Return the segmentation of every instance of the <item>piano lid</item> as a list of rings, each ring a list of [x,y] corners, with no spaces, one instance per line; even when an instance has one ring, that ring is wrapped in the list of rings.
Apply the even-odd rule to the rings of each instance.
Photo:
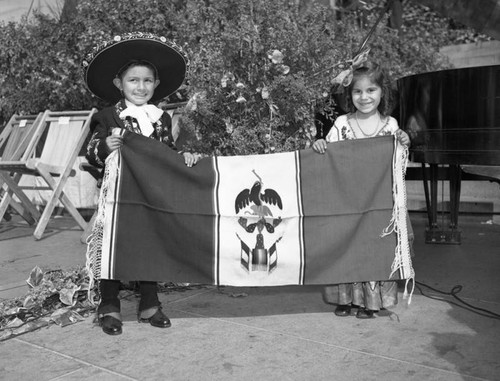
[[[445,70],[419,74],[401,78],[397,82],[399,94],[399,124],[410,136],[412,143],[410,148],[411,160],[417,162],[443,164],[500,165],[500,65]]]

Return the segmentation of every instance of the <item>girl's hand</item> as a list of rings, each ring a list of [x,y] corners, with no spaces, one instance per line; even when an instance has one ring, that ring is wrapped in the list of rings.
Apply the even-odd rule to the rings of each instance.
[[[197,154],[193,154],[188,152],[184,152],[183,154],[185,162],[185,164],[189,167],[191,167],[197,163],[200,157],[201,156]]]
[[[106,141],[106,146],[109,152],[112,152],[122,147],[123,143],[123,136],[111,135],[106,138],[105,143]]]
[[[313,143],[312,147],[315,152],[323,154],[326,152],[327,144],[325,140],[323,139],[319,139]]]
[[[396,132],[396,136],[398,141],[403,145],[408,146],[410,145],[410,139],[408,134],[404,131],[400,129],[399,128]]]

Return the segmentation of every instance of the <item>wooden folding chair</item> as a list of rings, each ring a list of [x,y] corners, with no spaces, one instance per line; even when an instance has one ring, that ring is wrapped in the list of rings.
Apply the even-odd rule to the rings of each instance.
[[[63,191],[68,178],[76,174],[73,168],[76,159],[88,135],[91,118],[96,109],[81,111],[45,112],[41,121],[34,132],[24,153],[19,160],[0,160],[0,179],[5,182],[7,189],[0,202],[0,217],[1,219],[14,194],[20,201],[18,206],[22,211],[21,216],[30,224],[36,223],[34,235],[35,239],[41,238],[57,203],[60,202],[72,216],[81,228],[85,229],[87,224],[74,205]],[[49,196],[46,204],[41,214],[24,190],[49,190]],[[33,176],[43,179],[44,185],[40,185],[25,187],[19,185],[20,176]],[[40,142],[44,142],[39,156],[35,154]]]
[[[19,160],[24,155],[33,134],[43,117],[43,112],[36,115],[20,115],[14,114],[6,124],[0,135],[0,161]],[[4,184],[3,180],[0,178],[0,198],[3,193],[2,189]],[[15,209],[17,204],[13,203],[11,204]],[[7,220],[8,215],[6,211],[4,215]],[[18,210],[16,211],[20,213],[22,211]]]
[[[0,156],[1,160],[9,160],[13,158],[20,158],[25,149],[34,130],[33,127],[37,125],[42,117],[42,112],[37,115],[20,115],[14,114],[6,124],[0,135]]]
[[[37,127],[40,123],[43,117],[44,113],[40,113],[36,115],[20,115],[14,114],[6,124],[0,136],[0,160],[4,161],[11,160],[19,160],[25,152],[34,133]]]

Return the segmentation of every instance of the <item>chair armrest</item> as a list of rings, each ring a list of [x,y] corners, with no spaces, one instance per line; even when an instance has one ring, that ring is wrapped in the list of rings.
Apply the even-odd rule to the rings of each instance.
[[[42,162],[37,159],[29,159],[26,163],[26,167],[33,170],[42,170],[49,173],[53,176],[61,176],[65,169],[64,166],[60,166],[47,164]],[[68,176],[72,177],[76,175],[76,171],[72,168]]]

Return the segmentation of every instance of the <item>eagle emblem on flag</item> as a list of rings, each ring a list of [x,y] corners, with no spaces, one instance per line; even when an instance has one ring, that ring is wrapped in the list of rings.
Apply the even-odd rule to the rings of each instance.
[[[238,220],[239,225],[248,233],[253,233],[257,228],[256,237],[256,242],[253,250],[237,235],[241,243],[241,251],[240,258],[242,267],[248,272],[253,271],[266,271],[270,273],[277,268],[277,250],[276,245],[282,237],[277,238],[270,248],[266,248],[263,233],[264,229],[270,234],[275,234],[275,229],[282,221],[280,216],[274,217],[271,208],[282,210],[283,206],[282,200],[279,194],[273,189],[265,189],[262,178],[257,174],[255,170],[251,170],[257,179],[251,188],[244,189],[236,196],[235,203],[235,214],[243,213]]]

